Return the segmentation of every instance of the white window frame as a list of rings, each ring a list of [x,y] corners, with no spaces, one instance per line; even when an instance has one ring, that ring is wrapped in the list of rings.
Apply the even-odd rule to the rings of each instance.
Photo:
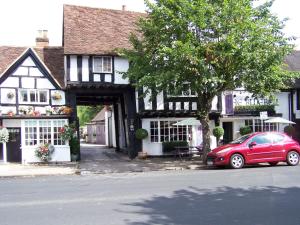
[[[112,73],[112,57],[110,56],[97,56],[93,57],[93,73]],[[110,60],[110,70],[104,70],[104,58],[109,58]],[[101,61],[102,69],[101,71],[97,71],[95,67],[95,61],[96,59],[100,59]]]
[[[181,120],[182,119],[178,119],[176,120],[150,120],[149,124],[150,130],[150,142],[153,143],[160,143],[172,141],[170,137],[171,130],[173,125],[169,125],[168,128],[168,140],[162,141],[161,132],[161,122],[168,122],[169,124],[174,123],[180,122]],[[158,123],[157,130],[158,128],[158,133],[153,136],[159,136],[158,137],[158,141],[152,141],[151,128],[151,122],[156,122]],[[173,127],[177,129],[177,136],[182,135],[183,137],[183,134],[179,134],[178,132],[178,128],[181,127],[186,127],[182,129],[186,129],[186,134],[187,140],[185,141],[189,142],[189,130],[190,130],[188,125],[185,126],[175,126]],[[177,141],[179,141],[178,139]]]
[[[36,146],[40,144],[40,127],[40,122],[50,122],[51,126],[51,141],[50,143],[55,146],[69,146],[69,145],[68,141],[64,141],[66,142],[62,145],[54,145],[54,121],[59,121],[64,125],[68,125],[68,120],[66,119],[41,119],[39,120],[22,120],[21,123],[22,141],[22,146],[27,148],[30,147]],[[25,134],[25,126],[26,122],[30,122],[28,121],[32,121],[36,122],[36,137],[37,143],[34,145],[26,145]],[[31,127],[33,126],[29,126],[27,127]],[[41,127],[45,127],[43,126],[41,126]]]
[[[18,90],[19,98],[19,103],[22,104],[37,104],[41,105],[39,104],[48,105],[49,103],[49,90],[45,89],[20,89]],[[46,102],[40,102],[40,92],[46,92]],[[31,101],[30,98],[30,92],[31,92],[34,91],[36,96],[37,96],[37,101]],[[21,93],[22,91],[26,91],[27,93],[27,100],[29,101],[23,101]]]
[[[168,93],[167,96],[168,97],[197,97],[196,93],[194,94],[193,95],[190,87],[187,91],[188,93],[189,94],[184,94],[184,91],[183,91],[178,95],[173,95]],[[187,85],[186,84],[190,85],[190,83],[188,82],[184,82],[183,85]]]
[[[252,132],[259,132],[272,131],[276,131],[276,123],[264,123],[264,120],[261,120],[258,116],[257,118],[245,119],[244,121],[244,125],[247,126],[251,127],[252,128]],[[252,125],[246,125],[246,121],[252,121]],[[255,128],[260,127],[257,129]]]

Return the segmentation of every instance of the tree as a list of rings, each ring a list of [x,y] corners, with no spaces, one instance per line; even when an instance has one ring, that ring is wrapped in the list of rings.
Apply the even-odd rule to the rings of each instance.
[[[98,113],[103,109],[103,106],[101,105],[97,106],[78,106],[77,109],[77,113],[79,118],[79,122],[80,126],[84,126],[84,125],[92,120],[97,114]]]
[[[124,75],[130,79],[137,87],[146,87],[148,92],[153,96],[160,91],[180,91],[184,90],[186,83],[190,83],[190,89],[197,94],[199,108],[196,115],[203,127],[203,144],[205,156],[210,149],[210,138],[209,115],[214,97],[220,95],[224,91],[242,87],[258,96],[270,96],[274,92],[286,87],[287,81],[295,77],[296,73],[288,72],[283,67],[284,58],[292,51],[294,46],[290,42],[294,38],[286,37],[282,31],[285,21],[281,21],[275,16],[270,13],[271,1],[255,7],[253,4],[254,0],[156,0],[154,4],[146,0],[146,4],[148,8],[148,14],[138,22],[138,33],[131,35],[130,40],[133,48],[120,51],[130,60],[130,67]],[[171,87],[170,84],[176,84]]]

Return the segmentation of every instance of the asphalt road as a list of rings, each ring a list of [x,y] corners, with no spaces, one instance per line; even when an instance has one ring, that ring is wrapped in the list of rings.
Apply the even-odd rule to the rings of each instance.
[[[82,176],[14,178],[0,179],[0,225],[62,225],[66,224],[71,225],[144,225],[148,224],[177,225],[269,225],[300,225],[300,167],[276,166],[278,167],[257,167],[238,170],[219,170],[152,172],[147,173]]]

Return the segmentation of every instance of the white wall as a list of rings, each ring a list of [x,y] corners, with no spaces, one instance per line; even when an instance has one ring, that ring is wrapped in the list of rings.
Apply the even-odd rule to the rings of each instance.
[[[70,81],[78,81],[77,65],[77,56],[70,56]]]
[[[70,147],[68,146],[55,146],[55,149],[51,156],[51,158],[50,162],[67,162],[71,161],[70,154]],[[41,160],[37,157],[35,155],[35,148],[31,146],[32,147],[22,147],[22,163],[24,164],[37,162],[41,162]]]
[[[287,119],[287,120],[291,119],[289,117],[289,107],[290,109],[289,102],[289,92],[280,92],[275,95],[278,100],[278,104],[275,108],[276,113],[281,113],[283,118]]]
[[[114,59],[115,73],[115,84],[129,84],[129,81],[126,77],[125,79],[123,78],[121,73],[119,72],[127,72],[128,68],[129,68],[129,64],[127,59],[119,57],[115,57]]]

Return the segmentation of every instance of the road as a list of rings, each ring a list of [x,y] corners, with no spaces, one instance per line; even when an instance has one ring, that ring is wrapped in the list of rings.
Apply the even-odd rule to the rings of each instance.
[[[65,225],[142,225],[151,224],[174,225],[269,225],[300,225],[300,167],[276,166],[278,167],[255,167],[238,170],[226,170],[172,171],[141,173],[81,176],[64,176],[17,178],[6,178],[0,180],[0,225]]]

